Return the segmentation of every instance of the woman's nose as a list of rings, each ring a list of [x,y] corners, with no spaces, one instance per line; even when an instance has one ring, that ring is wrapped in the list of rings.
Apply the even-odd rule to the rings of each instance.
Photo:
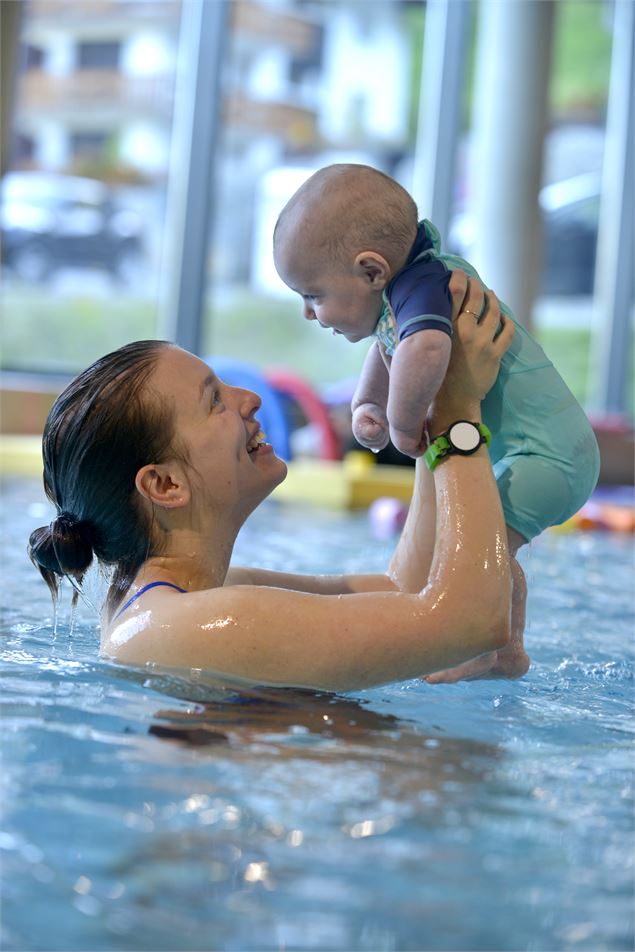
[[[305,301],[303,305],[303,316],[308,320],[316,320],[316,316],[314,311],[310,304]]]
[[[241,405],[241,409],[242,415],[246,418],[252,417],[260,408],[262,404],[262,398],[256,393],[249,390],[241,389],[242,400]]]

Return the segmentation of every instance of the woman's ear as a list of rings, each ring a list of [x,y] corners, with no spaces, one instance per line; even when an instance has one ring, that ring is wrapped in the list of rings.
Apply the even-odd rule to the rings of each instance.
[[[141,468],[138,472],[135,479],[135,485],[139,493],[153,504],[164,509],[171,509],[183,507],[189,503],[191,496],[189,484],[181,467],[177,463],[173,462],[168,464],[149,464]]]
[[[383,290],[390,280],[392,274],[390,266],[385,258],[377,252],[371,251],[363,251],[356,256],[354,264],[355,271],[368,282],[374,290]]]

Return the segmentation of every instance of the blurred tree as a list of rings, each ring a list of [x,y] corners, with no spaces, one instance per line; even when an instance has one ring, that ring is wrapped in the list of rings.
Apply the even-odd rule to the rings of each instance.
[[[550,89],[551,111],[555,121],[603,121],[606,107],[611,57],[611,4],[604,0],[561,0],[556,5],[554,48]],[[412,51],[411,99],[409,128],[411,143],[414,147],[418,116],[421,74],[421,58],[425,25],[425,6],[419,3],[404,4],[404,18]],[[464,114],[464,127],[468,128],[472,112],[474,50],[478,22],[478,0],[465,0],[473,8],[473,26]]]
[[[551,80],[551,109],[556,120],[589,120],[603,121],[605,116],[609,79],[612,41],[611,32],[611,5],[602,0],[563,0],[556,5],[556,16],[553,65]]]

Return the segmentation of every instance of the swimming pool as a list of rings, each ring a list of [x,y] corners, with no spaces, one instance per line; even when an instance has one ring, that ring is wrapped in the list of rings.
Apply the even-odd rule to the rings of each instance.
[[[28,532],[50,518],[40,490],[33,482],[8,482],[4,492],[2,661],[3,699],[2,947],[8,950],[477,950],[632,949],[633,940],[633,538],[594,534],[545,534],[523,559],[530,586],[528,645],[534,664],[522,681],[434,686],[414,681],[344,696],[288,691],[252,690],[245,705],[228,683],[114,666],[98,658],[96,616],[82,605],[69,632],[68,593],[54,634],[48,592],[23,553]],[[383,568],[391,546],[371,539],[365,514],[351,516],[271,503],[257,513],[238,540],[237,561],[315,572]]]

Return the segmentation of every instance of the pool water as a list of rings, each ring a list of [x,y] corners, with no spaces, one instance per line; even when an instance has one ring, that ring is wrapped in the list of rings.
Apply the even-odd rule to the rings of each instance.
[[[520,682],[489,681],[432,687],[418,680],[342,696],[296,691],[244,690],[213,676],[118,667],[97,658],[97,617],[81,605],[71,629],[68,592],[54,632],[49,593],[24,555],[29,530],[50,519],[38,485],[10,481],[4,488],[2,663],[3,695],[2,947],[7,950],[624,950],[633,948],[633,539],[605,534],[545,534],[522,557],[530,588],[527,642],[534,663]],[[235,561],[306,571],[382,570],[392,544],[374,542],[364,513],[353,516],[270,503],[258,512],[239,538]],[[89,596],[99,599],[99,578],[92,579]]]

